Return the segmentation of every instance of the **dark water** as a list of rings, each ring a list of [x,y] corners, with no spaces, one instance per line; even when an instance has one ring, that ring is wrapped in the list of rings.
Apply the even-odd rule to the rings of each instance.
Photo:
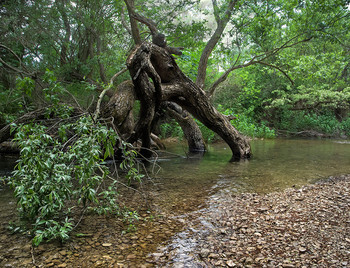
[[[10,175],[16,163],[17,158],[19,158],[15,155],[1,155],[0,153],[0,177],[8,175]]]

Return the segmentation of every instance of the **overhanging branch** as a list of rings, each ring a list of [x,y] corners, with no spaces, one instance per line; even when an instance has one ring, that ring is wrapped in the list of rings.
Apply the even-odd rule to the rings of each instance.
[[[273,68],[274,68],[278,70],[290,81],[293,86],[294,84],[294,82],[286,72],[279,67],[275,65],[267,63],[261,61],[257,61],[256,63],[267,66]]]
[[[100,108],[102,100],[105,94],[108,90],[112,88],[113,84],[115,79],[122,74],[127,71],[127,68],[125,68],[115,74],[113,76],[110,80],[108,87],[107,87],[103,90],[99,96],[95,112],[93,119],[95,121],[96,121],[100,113]]]
[[[213,95],[216,89],[219,85],[220,84],[225,81],[231,72],[237,69],[244,68],[254,64],[260,64],[274,68],[278,70],[287,77],[289,81],[294,85],[294,81],[288,76],[288,74],[279,67],[272,64],[265,63],[264,60],[265,60],[277,54],[282,50],[293,47],[301,43],[310,41],[313,37],[311,37],[292,43],[290,43],[301,35],[298,35],[288,40],[283,44],[281,46],[266,52],[267,53],[260,54],[255,56],[245,63],[244,64],[236,65],[238,61],[238,57],[234,64],[217,79],[212,85],[209,89],[207,94],[210,98]]]

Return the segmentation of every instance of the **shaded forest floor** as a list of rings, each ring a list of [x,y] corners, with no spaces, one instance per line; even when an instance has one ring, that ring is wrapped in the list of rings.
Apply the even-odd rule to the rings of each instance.
[[[11,235],[6,228],[6,221],[13,220],[15,205],[13,201],[9,201],[9,205],[1,208],[0,247],[0,267],[7,267],[165,267],[336,267],[349,267],[350,263],[350,175],[329,179],[318,184],[305,186],[299,189],[290,188],[284,191],[261,195],[250,193],[234,195],[222,190],[211,196],[205,208],[176,216],[165,213],[153,214],[141,209],[137,231],[121,234],[126,224],[117,220],[103,217],[87,216],[78,231],[86,235],[74,238],[64,245],[56,243],[45,244],[33,249],[27,236]]]

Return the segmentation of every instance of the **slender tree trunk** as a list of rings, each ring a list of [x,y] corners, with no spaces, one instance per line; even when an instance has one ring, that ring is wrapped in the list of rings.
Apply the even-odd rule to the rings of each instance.
[[[213,4],[215,18],[217,23],[217,27],[215,31],[206,45],[201,55],[198,68],[196,83],[200,88],[204,88],[205,81],[206,77],[206,71],[209,57],[216,45],[220,39],[225,28],[231,17],[234,8],[238,0],[230,0],[226,10],[224,13],[223,17],[220,17],[220,13],[217,4],[216,0],[212,0]]]
[[[128,13],[130,19],[131,31],[133,39],[136,45],[140,45],[142,42],[140,35],[138,26],[137,25],[137,21],[133,18],[132,14],[134,13],[134,0],[124,0],[125,3],[127,7]]]

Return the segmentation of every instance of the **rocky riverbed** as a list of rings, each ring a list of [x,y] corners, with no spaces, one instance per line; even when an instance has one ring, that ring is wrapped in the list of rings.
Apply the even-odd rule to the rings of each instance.
[[[203,211],[191,213],[193,220],[186,230],[177,235],[169,245],[160,249],[159,252],[153,254],[155,259],[154,264],[158,266],[179,267],[350,267],[350,175],[335,178],[331,177],[327,180],[314,185],[310,185],[297,189],[292,188],[283,191],[262,195],[252,193],[235,195],[231,195],[223,190],[212,197],[209,207]]]
[[[185,213],[154,213],[143,209],[136,231],[123,233],[126,224],[117,220],[100,216],[86,217],[77,233],[82,233],[64,245],[53,243],[41,245],[37,248],[31,247],[29,237],[9,234],[4,221],[13,220],[14,203],[10,202],[8,206],[1,208],[1,215],[5,215],[0,228],[0,267],[7,267],[350,267],[350,175],[329,179],[317,184],[266,194],[243,193],[234,195],[223,189],[208,198],[204,208]],[[191,204],[190,200],[186,200],[187,205]]]

